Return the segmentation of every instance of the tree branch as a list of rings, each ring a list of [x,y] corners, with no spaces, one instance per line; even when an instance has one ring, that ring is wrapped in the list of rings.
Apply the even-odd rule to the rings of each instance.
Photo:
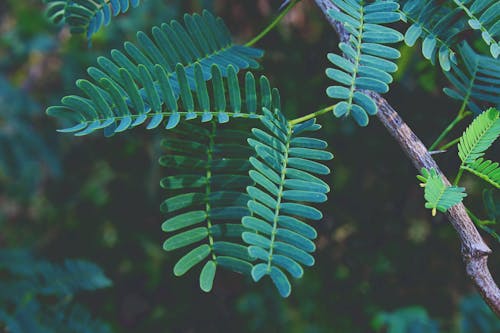
[[[488,256],[492,251],[483,240],[475,226],[465,210],[465,206],[461,203],[449,209],[446,215],[459,236],[461,243],[461,251],[467,274],[471,279],[483,298],[494,312],[500,317],[500,290],[492,277],[487,265]],[[377,93],[365,91],[376,103],[378,107],[378,118],[401,147],[418,171],[422,168],[434,168],[447,184],[451,184],[444,174],[443,174],[425,146],[387,101]],[[339,36],[341,42],[348,42],[349,34],[342,23],[334,20],[328,14],[329,10],[340,10],[329,0],[315,0],[315,1]]]

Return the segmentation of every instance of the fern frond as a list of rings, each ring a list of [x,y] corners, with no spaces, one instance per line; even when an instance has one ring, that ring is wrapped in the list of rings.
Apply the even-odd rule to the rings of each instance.
[[[459,41],[458,36],[464,29],[466,23],[461,14],[461,10],[457,8],[452,9],[434,0],[410,0],[403,6],[402,11],[407,21],[412,23],[405,33],[404,40],[408,46],[413,46],[419,37],[423,40],[422,47],[422,52],[425,58],[431,61],[433,65],[438,58],[441,68],[445,71],[449,71],[452,63],[457,64],[455,48]]]
[[[475,53],[473,49],[465,42],[459,49],[459,54],[461,55],[463,66],[459,66],[452,63],[452,70],[445,72],[446,77],[455,87],[455,89],[445,88],[443,91],[452,98],[459,100],[467,105],[472,112],[479,114],[484,110],[484,106],[500,106],[500,59],[495,59]]]
[[[481,31],[481,35],[486,44],[490,46],[490,52],[495,59],[500,55],[500,44],[499,40],[500,36],[500,2],[496,0],[453,0],[457,7],[458,8],[463,11],[468,18],[468,22],[472,29]]]
[[[460,139],[458,146],[458,154],[462,162],[462,166],[469,165],[479,158],[483,156],[485,152],[500,135],[500,124],[499,111],[495,109],[491,108],[477,116],[464,132]]]
[[[204,263],[199,278],[200,288],[207,292],[212,289],[217,267],[221,266],[242,273],[250,273],[252,259],[248,254],[247,247],[241,244],[241,234],[244,229],[240,222],[242,217],[248,215],[247,203],[250,198],[245,192],[245,187],[252,183],[248,175],[249,166],[248,159],[252,151],[244,142],[248,134],[244,131],[223,129],[213,120],[207,126],[195,125],[188,123],[169,133],[168,139],[164,140],[163,145],[170,152],[159,159],[160,164],[170,170],[169,175],[161,181],[161,186],[168,190],[169,197],[161,204],[161,210],[169,216],[162,226],[163,231],[174,234],[164,242],[164,250],[190,249],[174,266],[174,274],[179,277],[198,264]]]
[[[203,69],[200,64],[195,64],[192,76],[187,73],[182,65],[178,64],[173,78],[169,80],[168,75],[159,65],[155,66],[155,71],[159,78],[158,82],[152,80],[144,65],[139,65],[139,70],[144,80],[144,90],[138,88],[128,72],[120,70],[124,82],[125,90],[120,91],[121,87],[106,78],[102,80],[103,85],[109,92],[98,87],[88,81],[81,80],[76,83],[90,97],[68,96],[61,100],[65,106],[51,107],[46,111],[52,115],[60,115],[63,111],[67,116],[76,118],[77,124],[59,132],[76,132],[75,136],[82,136],[103,128],[105,135],[109,136],[126,130],[144,123],[148,121],[147,129],[153,129],[161,125],[166,118],[165,129],[175,128],[183,119],[190,120],[200,117],[202,122],[207,122],[214,118],[220,123],[228,122],[232,117],[257,118],[262,116],[257,112],[262,105],[270,107],[279,101],[276,96],[277,91],[270,88],[269,80],[263,76],[259,80],[261,95],[257,96],[257,87],[256,80],[252,73],[247,72],[245,76],[245,87],[241,88],[234,67],[230,65],[227,69],[222,69],[216,65],[212,66],[211,74],[213,77],[206,83],[203,77]],[[228,75],[227,80],[222,77],[223,71]],[[193,92],[190,88],[190,82],[194,85]],[[213,91],[213,99],[209,95],[209,91]]]
[[[462,166],[462,169],[466,170],[489,183],[499,189],[500,189],[500,168],[498,162],[493,162],[490,160],[485,160],[482,158],[478,158],[478,159],[467,165]]]
[[[110,22],[112,16],[117,16],[121,13],[125,13],[131,8],[135,8],[140,4],[140,0],[44,0],[47,5],[45,13],[49,20],[56,24],[65,23],[69,26],[71,33],[76,34],[85,33],[88,40],[103,26],[107,26]]]
[[[426,202],[425,207],[432,210],[432,216],[436,216],[436,211],[445,212],[453,206],[461,202],[463,198],[467,195],[464,188],[453,186],[447,186],[438,174],[435,169],[428,170],[424,168],[420,171],[422,175],[417,177],[424,183],[420,184],[425,188],[424,195]]]
[[[64,265],[56,265],[50,262],[33,258],[29,251],[21,249],[0,249],[0,273],[2,277],[0,284],[0,302],[3,306],[0,310],[0,327],[6,331],[15,333],[34,332],[97,332],[101,333],[110,332],[109,326],[94,318],[82,307],[74,304],[71,300],[73,295],[80,291],[87,290],[93,290],[108,287],[111,283],[100,268],[94,264],[83,260],[66,260]],[[48,303],[38,301],[42,297],[52,297],[56,305],[52,306]]]
[[[312,266],[315,260],[310,253],[315,250],[315,245],[312,241],[317,235],[316,231],[301,220],[320,220],[323,214],[309,204],[327,201],[326,193],[330,191],[328,185],[312,174],[327,175],[330,170],[318,161],[326,161],[333,158],[332,154],[323,150],[328,144],[324,141],[299,135],[305,132],[318,130],[320,126],[311,121],[292,127],[277,108],[274,114],[264,108],[265,116],[261,120],[266,130],[253,128],[254,137],[247,140],[254,149],[257,156],[249,158],[253,168],[249,173],[255,185],[247,187],[247,191],[252,200],[247,203],[252,216],[243,217],[242,224],[251,230],[243,233],[242,238],[249,246],[249,254],[261,261],[252,268],[252,278],[258,282],[264,275],[269,275],[282,296],[287,297],[291,291],[291,285],[283,269],[295,278],[299,278],[304,274],[301,265]]]
[[[112,282],[107,278],[99,267],[93,263],[81,260],[66,260],[63,265],[59,266],[48,262],[39,262],[37,269],[39,275],[40,293],[46,295],[71,295],[80,291],[89,291],[104,288],[111,286]]]
[[[204,122],[216,116],[220,122],[226,122],[230,112],[234,116],[252,117],[258,110],[254,76],[248,73],[246,79],[246,104],[242,107],[242,98],[236,73],[241,69],[259,67],[255,59],[261,56],[262,52],[256,49],[232,44],[227,30],[220,19],[216,19],[206,11],[202,15],[185,16],[187,31],[176,21],[152,29],[155,43],[143,32],[138,32],[138,46],[128,42],[123,45],[129,57],[117,50],[111,51],[111,59],[99,57],[97,61],[101,69],[90,67],[87,72],[96,81],[78,80],[77,85],[87,96],[67,96],[62,99],[62,106],[54,106],[47,109],[49,115],[63,118],[74,124],[60,132],[75,132],[75,135],[85,135],[99,129],[104,129],[107,135],[123,131],[149,120],[148,129],[154,128],[160,125],[165,117],[169,118],[166,128],[174,128],[182,115],[190,119],[201,115]],[[267,79],[261,78],[261,100],[264,106],[271,104],[272,93]],[[206,84],[211,79],[214,100],[211,102]],[[229,106],[226,102],[226,89],[228,89]],[[204,32],[203,36],[196,27],[201,27]],[[196,94],[197,106],[192,91]],[[241,113],[243,107],[248,114]],[[180,95],[180,107],[177,103]]]
[[[336,117],[351,115],[359,125],[364,126],[368,124],[368,115],[374,115],[377,111],[377,106],[373,100],[358,90],[368,90],[380,93],[386,93],[389,89],[389,85],[393,79],[390,73],[395,72],[398,67],[391,61],[400,57],[400,52],[384,44],[397,43],[403,39],[402,33],[381,24],[396,22],[400,20],[400,15],[397,11],[399,7],[399,3],[392,1],[387,1],[364,5],[362,0],[333,0],[331,1],[343,11],[330,10],[328,14],[334,19],[343,23],[350,34],[349,43],[340,43],[339,46],[347,59],[335,54],[328,54],[328,60],[339,69],[327,68],[326,75],[340,85],[329,86],[326,92],[329,97],[342,100],[335,107],[333,111]]]

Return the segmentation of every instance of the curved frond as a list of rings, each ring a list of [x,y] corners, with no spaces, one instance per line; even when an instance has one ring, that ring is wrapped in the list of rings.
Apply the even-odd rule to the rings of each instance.
[[[186,72],[183,66],[178,64],[175,72],[169,76],[159,65],[154,66],[158,81],[154,81],[145,66],[139,65],[139,71],[144,88],[139,89],[128,70],[120,70],[123,87],[106,78],[101,80],[102,88],[85,80],[77,80],[77,85],[86,93],[87,97],[69,96],[62,99],[63,106],[52,107],[47,110],[48,114],[57,116],[61,115],[75,120],[73,125],[59,132],[74,132],[78,136],[86,135],[102,128],[106,136],[113,135],[147,122],[147,129],[153,129],[161,125],[168,129],[176,127],[182,119],[189,120],[199,117],[202,122],[208,122],[214,118],[220,123],[228,122],[232,117],[257,118],[262,115],[257,111],[262,107],[270,107],[279,103],[278,91],[270,87],[268,79],[262,75],[258,83],[252,73],[246,72],[244,87],[240,87],[236,71],[231,65],[225,70],[214,64],[211,69],[211,79],[206,82],[203,77],[203,69],[200,64],[195,64],[192,75]],[[228,78],[223,78],[223,72],[227,74]],[[256,92],[260,85],[260,95]]]
[[[338,84],[327,88],[326,92],[329,97],[341,100],[334,108],[334,114],[338,117],[351,115],[359,125],[364,126],[368,124],[368,115],[374,115],[377,111],[376,102],[358,90],[367,90],[382,93],[387,92],[393,79],[391,74],[398,69],[393,60],[400,57],[400,52],[386,44],[396,43],[403,39],[402,34],[391,28],[381,25],[399,21],[401,16],[398,12],[399,4],[393,1],[387,1],[364,5],[362,0],[333,0],[331,1],[343,11],[329,10],[329,15],[334,19],[343,23],[350,34],[349,43],[340,43],[339,46],[346,58],[333,54],[328,54],[328,59],[337,68],[328,68],[326,72],[327,76]]]
[[[47,4],[45,12],[50,21],[56,24],[65,23],[69,26],[71,33],[76,34],[85,33],[88,40],[103,26],[107,26],[113,17],[126,12],[131,8],[135,8],[140,4],[140,0],[43,0]]]
[[[446,71],[449,71],[452,63],[456,65],[456,47],[459,41],[458,36],[465,28],[465,21],[461,15],[461,10],[457,8],[452,9],[434,0],[410,0],[403,6],[402,11],[407,21],[411,23],[405,34],[405,43],[409,46],[413,46],[419,37],[423,40],[422,47],[422,52],[425,58],[430,60],[433,65],[438,58],[441,68]]]
[[[202,15],[185,16],[187,31],[176,21],[152,29],[155,43],[143,32],[138,32],[138,46],[127,41],[124,45],[126,53],[116,50],[111,51],[111,58],[99,57],[97,61],[101,68],[91,67],[87,71],[94,81],[78,80],[76,85],[84,92],[85,97],[68,95],[62,99],[62,106],[54,106],[47,109],[47,114],[65,119],[73,125],[61,132],[75,132],[75,135],[85,135],[99,129],[104,129],[107,136],[141,124],[148,120],[147,129],[158,127],[164,118],[168,117],[167,128],[175,127],[182,115],[190,119],[202,115],[202,121],[209,121],[214,115],[222,122],[226,122],[230,113],[236,116],[253,116],[259,108],[258,102],[265,106],[272,105],[272,93],[268,80],[264,78],[260,79],[261,100],[257,100],[255,78],[249,73],[245,79],[246,94],[242,97],[236,73],[241,69],[259,67],[255,59],[263,55],[260,50],[232,44],[228,33],[221,20],[217,20],[207,12]],[[200,35],[200,30],[193,27],[197,21],[204,22],[205,36]],[[209,79],[211,84],[213,101],[209,97],[206,83]]]
[[[468,22],[472,29],[481,31],[481,35],[486,44],[490,46],[490,52],[495,59],[500,55],[500,2],[497,0],[453,0],[457,7],[458,8],[463,11],[468,18]]]
[[[496,106],[500,106],[500,59],[495,59],[475,53],[473,49],[468,44],[464,43],[459,50],[462,59],[463,67],[452,63],[452,69],[444,74],[456,89],[444,88],[444,92],[450,97],[461,101],[467,105],[471,111],[477,114],[481,113],[484,109],[483,105]]]
[[[467,165],[462,166],[463,169],[468,171],[473,174],[499,189],[500,189],[500,168],[498,162],[493,162],[490,160],[484,160],[483,158],[479,158],[471,163]]]
[[[247,247],[241,244],[241,234],[245,228],[241,225],[241,218],[249,214],[246,204],[250,198],[245,191],[245,187],[252,183],[247,173],[250,166],[248,160],[252,150],[244,143],[248,133],[242,131],[217,128],[217,123],[213,120],[206,126],[187,123],[171,132],[162,144],[169,152],[159,160],[160,164],[167,168],[169,176],[162,179],[161,186],[168,191],[168,198],[161,204],[161,210],[169,216],[162,225],[162,230],[171,234],[164,244],[165,251],[183,249],[184,253],[174,267],[174,275],[181,276],[195,266],[203,265],[199,278],[200,288],[207,292],[212,289],[217,267],[221,266],[240,273],[250,273],[252,259],[248,254]]]
[[[303,274],[302,265],[311,266],[315,263],[311,254],[316,248],[312,240],[317,236],[316,231],[302,220],[320,220],[323,214],[310,204],[327,201],[326,193],[330,191],[328,185],[312,174],[327,175],[330,170],[320,162],[332,159],[334,155],[323,150],[328,146],[325,141],[300,135],[310,131],[316,131],[321,127],[312,120],[292,127],[277,108],[274,114],[264,108],[265,117],[261,118],[265,131],[257,128],[252,129],[254,136],[247,141],[255,149],[256,157],[249,158],[253,168],[249,173],[255,184],[246,188],[251,200],[247,203],[252,216],[243,217],[242,224],[251,231],[243,232],[242,237],[249,246],[248,250],[250,255],[260,260],[252,269],[252,278],[257,281],[268,274],[282,296],[287,297],[291,291],[291,286],[285,271],[295,278],[300,278]]]
[[[458,154],[462,162],[462,166],[471,164],[476,160],[484,155],[484,153],[500,135],[500,124],[499,111],[495,109],[491,108],[490,109],[477,116],[464,132],[460,139],[458,146]]]
[[[432,210],[432,216],[436,216],[436,211],[445,212],[453,206],[461,202],[463,198],[467,196],[463,187],[451,186],[447,186],[438,174],[435,169],[428,170],[424,168],[420,171],[423,175],[416,177],[424,183],[420,184],[425,188],[424,195],[426,202],[425,207]]]

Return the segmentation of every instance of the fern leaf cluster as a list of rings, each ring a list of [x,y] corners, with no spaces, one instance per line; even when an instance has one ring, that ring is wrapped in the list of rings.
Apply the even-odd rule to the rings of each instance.
[[[252,200],[247,203],[252,216],[243,217],[242,224],[252,231],[243,232],[242,237],[249,246],[249,254],[260,261],[252,269],[252,278],[258,282],[264,275],[269,275],[282,296],[287,297],[291,291],[290,283],[283,270],[287,271],[293,278],[299,278],[304,274],[301,265],[310,266],[314,265],[314,258],[309,254],[315,250],[315,245],[312,241],[316,236],[316,231],[302,220],[320,220],[322,216],[321,212],[309,204],[327,201],[326,194],[329,190],[328,185],[312,174],[326,175],[330,170],[320,162],[334,158],[332,154],[323,150],[327,145],[325,141],[301,135],[321,128],[312,120],[292,128],[277,108],[273,114],[264,108],[265,116],[261,120],[266,130],[253,129],[254,138],[248,139],[249,144],[255,149],[256,157],[249,158],[253,168],[249,174],[255,184],[246,188]]]
[[[482,179],[499,189],[500,189],[500,168],[498,162],[493,162],[490,160],[484,160],[483,158],[479,158],[470,164],[466,165],[465,164],[462,168]]]
[[[208,127],[187,123],[172,131],[168,139],[164,140],[163,145],[167,150],[167,155],[160,158],[159,163],[169,171],[169,176],[161,180],[161,186],[168,191],[169,197],[161,204],[161,210],[169,216],[162,226],[163,231],[173,234],[164,243],[164,250],[189,249],[173,268],[176,276],[183,275],[197,264],[204,263],[199,279],[201,289],[207,292],[211,290],[217,267],[222,266],[241,273],[249,274],[251,269],[250,258],[246,246],[242,245],[241,234],[244,229],[239,220],[248,214],[247,204],[249,197],[245,192],[245,187],[252,183],[248,176],[250,148],[245,144],[246,132],[218,128],[216,122],[211,121]]]
[[[465,188],[461,187],[446,185],[441,177],[434,168],[429,170],[423,168],[421,171],[422,176],[417,176],[418,179],[422,181],[422,185],[425,189],[424,193],[424,197],[426,201],[425,207],[432,210],[432,215],[435,216],[437,211],[445,212],[453,206],[460,203],[467,194],[464,192]]]
[[[425,58],[430,60],[433,65],[438,60],[443,71],[449,71],[452,63],[457,65],[456,53],[455,48],[459,41],[459,34],[465,29],[465,22],[461,16],[461,10],[457,8],[452,9],[446,6],[439,5],[437,1],[433,0],[411,0],[406,2],[402,9],[405,19],[411,23],[410,27],[406,31],[404,38],[405,43],[409,46],[413,46],[420,37],[423,40],[422,45],[422,52]]]
[[[464,43],[459,50],[462,60],[463,66],[452,64],[452,70],[445,72],[446,76],[456,89],[444,88],[444,92],[450,97],[461,101],[467,105],[470,110],[476,114],[481,113],[484,109],[482,105],[500,106],[500,59],[496,59],[476,53],[468,44]]]
[[[170,130],[162,144],[168,153],[158,160],[168,174],[160,183],[168,192],[168,197],[160,207],[167,217],[161,228],[170,235],[163,244],[166,251],[183,250],[183,254],[174,266],[174,275],[181,276],[200,266],[199,281],[200,289],[211,291],[218,266],[242,273],[252,275],[256,281],[269,273],[282,296],[288,296],[292,287],[283,269],[296,278],[303,275],[301,265],[312,266],[316,231],[302,219],[319,220],[323,214],[308,204],[325,201],[328,185],[312,174],[327,174],[330,169],[316,161],[330,160],[333,155],[322,150],[327,147],[324,141],[298,135],[319,129],[314,120],[292,127],[281,113],[279,93],[264,75],[257,79],[251,72],[238,76],[239,69],[258,68],[257,58],[263,55],[260,50],[233,44],[225,25],[207,12],[201,15],[184,15],[185,29],[176,21],[152,29],[153,41],[144,33],[138,32],[138,44],[124,43],[125,52],[113,50],[110,58],[98,57],[99,68],[92,67],[87,70],[94,81],[78,80],[77,85],[86,96],[65,96],[61,106],[48,107],[47,114],[71,121],[71,125],[59,132],[71,132],[80,137],[103,128],[105,135],[112,135],[145,123],[148,130],[162,126]],[[231,117],[262,120],[262,128],[253,128],[254,137],[244,142],[251,134],[247,131],[223,129]],[[374,104],[366,96],[355,93],[355,99]],[[382,47],[366,45],[373,50],[386,50]],[[202,121],[198,125],[188,121],[196,118]],[[255,260],[264,261],[253,266]],[[367,62],[376,56],[370,55]]]
[[[85,33],[88,40],[103,26],[108,25],[112,17],[126,12],[131,8],[135,8],[140,4],[140,0],[51,0],[45,0],[46,5],[46,15],[50,21],[56,24],[63,23],[67,24],[70,28],[71,33],[76,34]]]
[[[479,158],[483,156],[485,151],[490,147],[500,134],[500,119],[498,110],[492,108],[477,116],[465,131],[460,139],[458,146],[458,154],[462,162],[462,165],[469,165]]]
[[[481,31],[481,35],[486,44],[490,46],[490,52],[495,59],[500,55],[500,3],[496,0],[453,0],[456,5],[468,18],[468,22],[472,29]]]
[[[221,123],[228,121],[227,110],[235,116],[241,116],[242,100],[236,74],[239,69],[259,67],[255,59],[263,55],[260,50],[233,44],[223,22],[205,11],[203,15],[184,16],[186,30],[176,21],[152,29],[153,41],[142,31],[137,34],[138,46],[129,42],[124,43],[126,54],[117,50],[111,51],[111,59],[99,56],[98,61],[100,68],[90,67],[88,72],[95,82],[81,79],[77,81],[77,86],[85,93],[86,97],[70,95],[61,99],[63,106],[54,106],[47,109],[48,114],[69,120],[74,125],[59,131],[64,132],[73,132],[79,136],[91,133],[102,128],[107,136],[124,131],[148,121],[147,129],[155,128],[161,124],[164,118],[168,117],[167,128],[172,128],[177,125],[181,116],[191,119],[201,115],[203,121],[208,121],[215,115]],[[252,74],[247,74],[245,95],[246,109],[250,115],[257,112],[255,79]],[[260,82],[262,99],[265,106],[271,107],[272,93],[267,80],[263,78]],[[210,79],[214,99],[211,104],[206,82]],[[225,96],[228,89],[228,102]]]
[[[497,140],[500,135],[500,119],[498,110],[492,108],[485,111],[475,118],[463,134],[458,145],[458,154],[462,162],[461,169],[465,170],[479,177],[497,188],[500,188],[500,171],[499,164],[482,158],[488,148]]]
[[[57,265],[49,261],[36,259],[26,250],[18,249],[14,250],[0,250],[0,273],[3,277],[0,283],[0,303],[4,305],[0,311],[0,327],[4,328],[9,332],[17,333],[32,332],[54,332],[107,333],[111,331],[109,326],[92,317],[86,309],[71,301],[72,297],[79,292],[105,288],[110,286],[111,282],[99,267],[90,262],[81,260],[66,260],[63,265]],[[41,302],[42,296],[46,299],[50,297],[56,301],[56,306],[51,306]]]
[[[399,3],[392,1],[380,2],[364,5],[364,1],[358,0],[331,0],[342,11],[329,10],[329,15],[334,19],[342,22],[350,35],[349,42],[338,44],[344,54],[345,58],[335,54],[328,54],[328,59],[337,68],[327,68],[326,75],[337,83],[327,89],[327,96],[341,100],[334,108],[334,114],[338,117],[351,115],[359,125],[364,126],[368,124],[368,115],[373,115],[378,111],[375,102],[359,90],[367,90],[382,93],[387,92],[393,79],[391,74],[398,69],[393,60],[400,57],[399,51],[387,45],[401,41],[404,37],[397,31],[382,24],[400,21],[400,15],[397,11],[399,7]]]
[[[251,274],[254,280],[258,281],[265,275],[269,275],[283,298],[291,293],[291,285],[284,271],[297,279],[303,275],[302,265],[310,266],[315,263],[311,253],[316,249],[313,241],[317,235],[315,229],[303,221],[322,219],[321,212],[309,204],[324,202],[329,191],[328,185],[313,174],[326,175],[330,170],[319,162],[331,159],[332,154],[323,150],[327,142],[303,135],[320,128],[314,120],[292,127],[276,107],[274,113],[263,107],[262,128],[252,128],[253,137],[244,142],[248,135],[245,131],[224,129],[214,120],[206,126],[186,123],[169,133],[170,138],[162,143],[170,153],[160,158],[160,164],[168,169],[169,175],[162,180],[161,186],[169,191],[169,197],[161,204],[161,210],[169,216],[162,226],[164,231],[174,234],[165,241],[164,250],[171,251],[183,248],[185,252],[174,267],[174,275],[181,276],[197,265],[201,266],[199,279],[200,289],[210,291],[219,266],[244,274]]]

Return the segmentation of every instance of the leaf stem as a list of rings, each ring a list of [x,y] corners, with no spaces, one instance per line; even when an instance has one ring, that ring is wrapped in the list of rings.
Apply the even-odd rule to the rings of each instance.
[[[460,168],[457,175],[454,180],[453,185],[455,185],[455,187],[458,183],[464,171],[464,169],[460,167]]]
[[[465,107],[465,103],[463,103],[461,108],[454,120],[448,125],[434,142],[429,148],[430,151],[433,151],[455,126],[468,116],[472,114],[472,113],[468,111],[464,111]]]
[[[269,33],[281,20],[300,0],[292,0],[278,16],[258,35],[251,40],[244,45],[246,46],[252,46]]]
[[[310,119],[315,118],[320,115],[333,111],[335,105],[332,105],[325,108],[319,110],[315,112],[309,114],[302,117],[297,118],[290,121],[289,120],[289,124],[292,126],[301,123]]]
[[[438,150],[445,150],[455,145],[460,141],[460,137],[457,138],[440,147]]]

